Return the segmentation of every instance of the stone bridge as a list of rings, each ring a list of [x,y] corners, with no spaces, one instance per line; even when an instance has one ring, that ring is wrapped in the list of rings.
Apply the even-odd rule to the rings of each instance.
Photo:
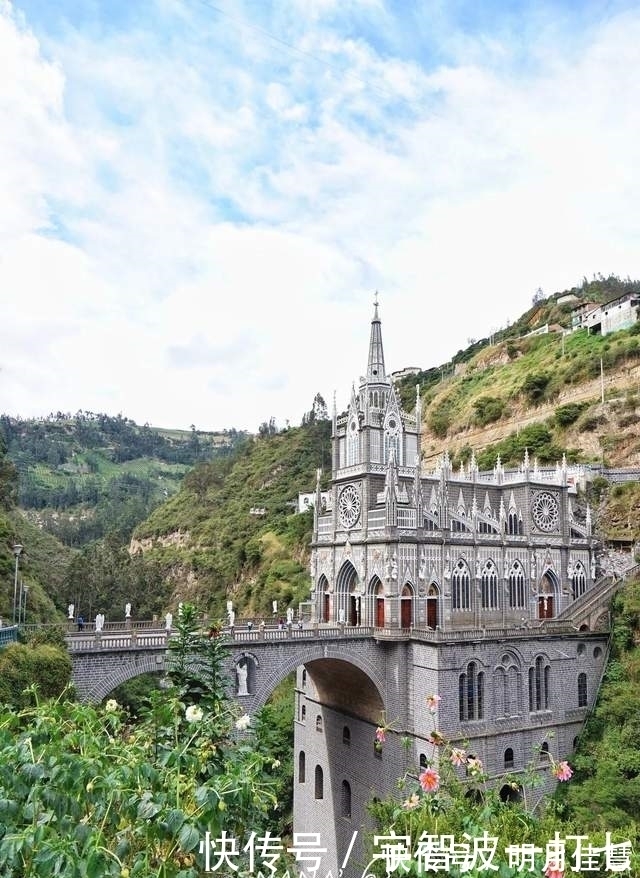
[[[265,704],[276,686],[299,666],[329,659],[327,674],[340,677],[340,662],[343,672],[356,687],[355,694],[360,704],[367,678],[383,700],[386,687],[385,670],[386,663],[378,648],[379,640],[372,628],[342,626],[317,626],[305,629],[294,628],[255,630],[224,630],[229,693],[238,700],[247,713],[252,714]],[[119,685],[133,678],[146,673],[163,674],[167,669],[167,652],[170,633],[163,629],[143,628],[67,633],[66,640],[73,666],[72,678],[80,700],[100,702]],[[239,685],[237,666],[246,667],[246,686]],[[408,640],[399,631],[401,641]]]

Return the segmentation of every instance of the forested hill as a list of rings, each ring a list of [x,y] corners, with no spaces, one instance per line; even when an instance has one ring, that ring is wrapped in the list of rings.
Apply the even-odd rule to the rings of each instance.
[[[30,520],[47,530],[68,546],[80,546],[115,531],[126,541],[133,527],[148,515],[154,507],[176,492],[185,473],[198,462],[229,454],[246,434],[233,429],[219,433],[157,429],[146,425],[141,426],[121,415],[113,416],[82,411],[72,416],[60,412],[41,419],[20,419],[5,414],[0,416],[0,431],[8,456],[18,472],[18,505],[29,514]]]

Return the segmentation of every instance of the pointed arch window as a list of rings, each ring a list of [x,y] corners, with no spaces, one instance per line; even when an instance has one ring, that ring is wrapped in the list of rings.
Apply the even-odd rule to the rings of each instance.
[[[573,573],[572,584],[572,595],[574,600],[576,599],[586,592],[587,585],[585,569],[581,562],[578,562],[575,566]]]
[[[578,706],[583,707],[587,706],[588,700],[587,677],[586,673],[582,672],[578,676],[577,686],[578,696]]]
[[[550,666],[542,656],[538,656],[533,666],[529,668],[529,708],[530,712],[534,712],[549,709],[550,689]]]
[[[315,799],[323,799],[323,770],[320,765],[316,765],[315,770],[315,776],[314,795]]]
[[[347,430],[347,462],[346,460],[347,466],[353,466],[359,462],[359,449],[360,435],[357,418],[353,417],[350,421]]]
[[[523,535],[523,524],[522,517],[514,507],[509,508],[506,524],[507,535]]]
[[[481,605],[483,609],[498,609],[498,576],[496,568],[492,561],[488,561],[483,569],[481,579]]]
[[[476,720],[484,719],[484,672],[478,670],[476,662],[470,662],[465,671],[459,678],[459,717],[461,721]]]
[[[460,560],[453,571],[451,579],[452,585],[452,609],[457,610],[469,610],[471,607],[471,594],[469,569],[464,561]]]
[[[515,561],[509,573],[509,607],[513,609],[523,609],[526,605],[526,595],[524,570],[520,562]]]

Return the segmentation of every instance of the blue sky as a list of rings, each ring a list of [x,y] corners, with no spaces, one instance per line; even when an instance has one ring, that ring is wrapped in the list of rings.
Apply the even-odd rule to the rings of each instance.
[[[640,140],[640,8],[630,3],[331,0],[216,0],[68,0],[0,0],[0,412],[28,417],[84,409],[122,415],[158,426],[255,429],[265,420],[297,424],[318,392],[342,409],[365,366],[374,291],[379,290],[387,368],[444,364],[458,349],[519,317],[540,286],[547,295],[599,273],[640,278],[639,146]]]

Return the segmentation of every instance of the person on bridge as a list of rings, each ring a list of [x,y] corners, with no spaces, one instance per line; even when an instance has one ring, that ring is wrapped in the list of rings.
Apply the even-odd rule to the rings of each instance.
[[[82,631],[84,628],[84,619],[82,615],[79,615],[77,621],[77,625],[78,631]]]

